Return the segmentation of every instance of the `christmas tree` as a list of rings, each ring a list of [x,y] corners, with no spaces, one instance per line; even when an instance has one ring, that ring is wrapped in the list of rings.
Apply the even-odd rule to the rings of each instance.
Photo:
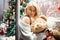
[[[16,8],[15,10],[16,6],[16,0],[11,0],[8,2],[8,6],[9,8],[8,9],[4,11],[3,16],[3,22],[7,24],[8,24],[8,26],[6,36],[14,36],[15,34],[16,21],[16,13],[15,12]]]
[[[23,13],[27,4],[27,2],[28,4],[30,0],[20,0],[20,16],[24,16],[24,14]]]

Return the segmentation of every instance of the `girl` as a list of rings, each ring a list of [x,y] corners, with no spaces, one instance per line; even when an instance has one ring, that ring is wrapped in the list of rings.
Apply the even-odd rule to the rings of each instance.
[[[20,20],[20,27],[21,27],[21,29],[23,29],[23,31],[21,31],[24,36],[23,38],[24,40],[29,40],[28,38],[30,38],[30,40],[43,40],[43,38],[41,37],[45,36],[43,32],[42,33],[40,33],[42,31],[47,28],[47,24],[46,24],[47,19],[46,18],[45,16],[42,16],[40,15],[40,9],[39,9],[39,6],[35,2],[30,2],[29,4],[27,4],[26,8],[24,13],[26,14],[26,16],[22,18],[22,23],[21,23],[21,20]],[[29,26],[26,26],[26,25],[29,25]],[[23,25],[22,24],[23,24]],[[25,25],[24,24],[25,24]],[[23,26],[24,25],[24,26]],[[38,34],[37,34],[38,33]],[[24,38],[25,38],[25,39]]]
[[[43,14],[41,17],[40,12],[39,6],[35,3],[34,2],[30,2],[26,7],[25,12],[26,16],[22,18],[24,19],[22,19],[23,21],[24,22],[28,24],[30,24],[31,28],[32,30],[33,30],[36,32],[35,30],[36,30],[36,29],[34,30],[35,29],[32,29],[33,28],[35,27],[32,27],[33,26],[37,25],[40,26],[40,25],[44,28],[41,29],[41,31],[45,29],[47,26],[46,24],[47,20],[45,16]],[[37,24],[38,22],[39,24]],[[38,27],[37,30],[38,31]],[[43,26],[43,24],[44,24],[44,25]],[[39,28],[39,29],[40,29],[41,28]]]

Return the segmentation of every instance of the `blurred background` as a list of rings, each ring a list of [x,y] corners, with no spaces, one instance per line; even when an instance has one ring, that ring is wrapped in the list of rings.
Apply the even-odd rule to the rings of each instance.
[[[15,16],[16,16],[15,10],[16,8],[15,9],[16,5],[16,0],[0,0],[0,40],[7,40],[5,39],[9,40],[7,39],[14,40],[15,40],[15,33],[16,21],[15,22],[16,18]],[[3,38],[2,39],[2,37],[3,37]]]
[[[3,20],[2,18],[3,16],[3,11],[8,9],[8,0],[0,0],[0,24]]]

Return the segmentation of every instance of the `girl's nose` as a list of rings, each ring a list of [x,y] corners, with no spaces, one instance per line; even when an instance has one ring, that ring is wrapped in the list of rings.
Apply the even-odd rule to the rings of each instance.
[[[32,12],[31,12],[32,14],[34,13]]]

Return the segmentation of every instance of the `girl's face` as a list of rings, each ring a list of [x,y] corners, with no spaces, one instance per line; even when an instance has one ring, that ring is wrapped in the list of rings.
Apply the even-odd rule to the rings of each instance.
[[[31,6],[27,7],[27,8],[26,12],[28,16],[33,17],[36,15],[37,15],[36,8],[34,6]]]

